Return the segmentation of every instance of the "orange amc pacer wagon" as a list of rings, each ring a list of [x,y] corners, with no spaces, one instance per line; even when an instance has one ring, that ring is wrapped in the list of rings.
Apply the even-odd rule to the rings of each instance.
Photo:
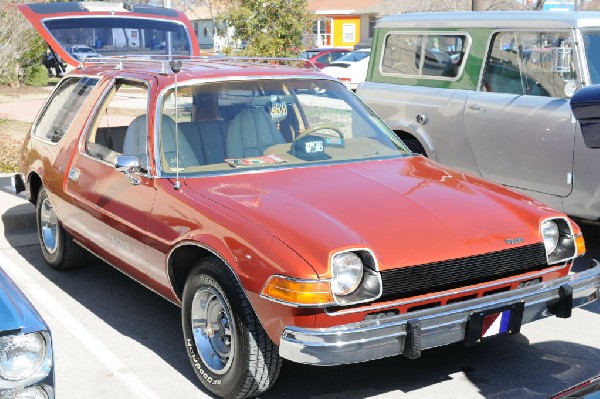
[[[456,342],[475,344],[493,336],[518,333],[522,324],[547,316],[570,317],[572,308],[596,300],[600,287],[600,269],[595,261],[587,271],[570,273],[574,259],[586,252],[580,228],[564,214],[507,189],[412,154],[387,126],[340,82],[312,68],[303,68],[305,60],[197,58],[197,44],[187,20],[177,11],[145,6],[79,2],[20,5],[20,10],[37,27],[59,57],[77,67],[56,86],[36,120],[23,146],[21,172],[12,179],[16,193],[25,190],[36,209],[41,250],[49,266],[62,271],[80,265],[91,252],[181,308],[185,350],[200,381],[211,392],[223,398],[243,398],[259,394],[275,384],[283,359],[314,365],[334,365],[361,362],[396,355],[418,358],[422,350]],[[77,60],[65,50],[78,44],[92,47],[99,57]]]

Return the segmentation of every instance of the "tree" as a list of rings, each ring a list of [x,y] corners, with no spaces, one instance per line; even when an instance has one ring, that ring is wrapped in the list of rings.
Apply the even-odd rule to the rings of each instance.
[[[13,0],[0,0],[0,58],[2,61],[0,64],[0,82],[12,85],[19,85],[20,71],[24,68],[40,62],[42,53],[45,45],[41,38],[16,8],[15,5],[20,2]]]
[[[306,0],[238,0],[237,5],[231,9],[226,17],[228,24],[235,29],[234,37],[246,45],[242,52],[244,55],[255,56],[282,57],[295,55],[300,48],[303,37],[309,26],[309,17]]]

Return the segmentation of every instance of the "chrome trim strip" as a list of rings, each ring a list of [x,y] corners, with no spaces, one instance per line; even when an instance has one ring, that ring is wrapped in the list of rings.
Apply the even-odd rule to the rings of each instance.
[[[421,327],[419,335],[420,345],[419,349],[427,349],[465,340],[467,321],[472,313],[495,309],[520,302],[524,303],[522,325],[552,315],[547,307],[558,301],[560,288],[573,288],[573,307],[578,307],[596,300],[600,295],[600,263],[594,260],[595,266],[588,270],[562,278],[484,297],[435,308],[343,325],[327,328],[301,328],[294,326],[285,326],[281,337],[279,353],[283,358],[300,363],[320,365],[333,365],[354,363],[403,354],[405,350],[408,323],[419,323]]]

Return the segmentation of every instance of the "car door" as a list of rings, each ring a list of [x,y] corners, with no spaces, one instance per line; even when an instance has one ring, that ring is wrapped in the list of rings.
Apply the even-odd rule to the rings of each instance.
[[[135,277],[148,273],[147,259],[145,245],[149,220],[156,193],[154,182],[148,171],[148,128],[147,123],[149,88],[146,83],[136,80],[117,79],[107,93],[92,119],[79,150],[74,156],[70,165],[65,185],[65,192],[71,199],[74,206],[68,221],[69,225],[86,239],[85,245],[105,259]],[[129,179],[125,174],[116,170],[115,165],[116,157],[123,154],[139,156],[142,173]]]
[[[567,196],[572,190],[572,180],[574,141],[576,126],[565,91],[568,81],[574,76],[552,72],[552,49],[562,44],[571,45],[570,31],[558,32],[498,32],[493,35],[480,90],[469,93],[465,108],[464,119],[467,136],[479,169],[483,177],[513,187],[558,196]]]

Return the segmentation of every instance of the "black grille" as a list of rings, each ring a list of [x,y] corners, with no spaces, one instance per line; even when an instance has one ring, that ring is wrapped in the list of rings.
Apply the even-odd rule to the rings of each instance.
[[[381,272],[383,288],[382,299],[402,298],[461,287],[543,269],[548,267],[543,243],[531,245],[469,257],[436,262],[420,265],[410,266]]]

